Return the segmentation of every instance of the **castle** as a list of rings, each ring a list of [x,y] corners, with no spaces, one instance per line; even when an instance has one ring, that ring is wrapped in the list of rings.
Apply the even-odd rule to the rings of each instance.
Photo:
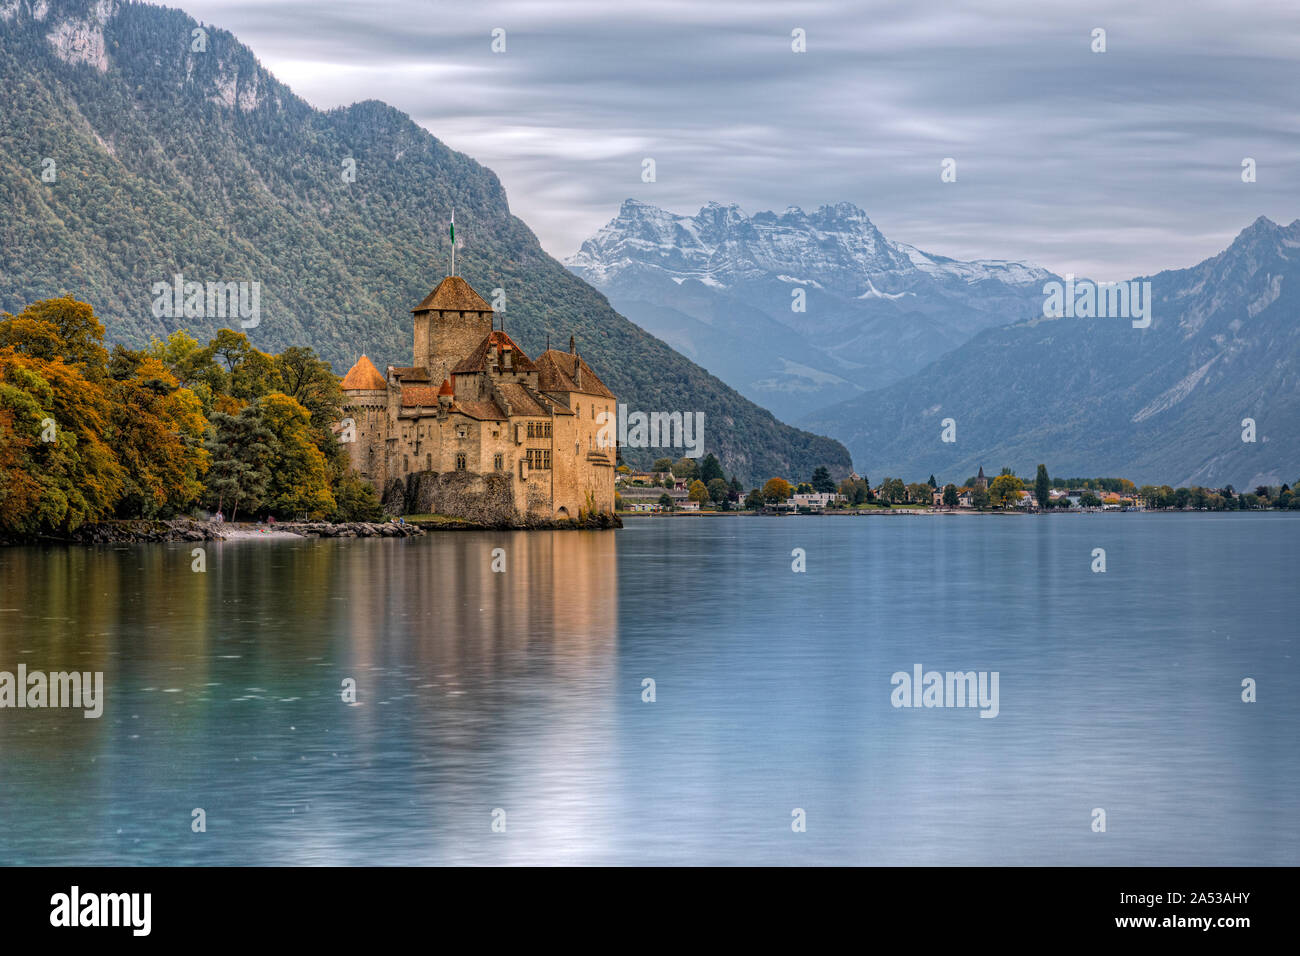
[[[571,336],[568,351],[548,349],[534,362],[503,330],[495,327],[493,309],[458,275],[447,276],[414,310],[414,354],[412,367],[388,367],[386,376],[363,354],[340,383],[345,399],[340,432],[352,466],[381,493],[386,510],[394,514],[436,513],[497,524],[530,524],[614,512],[615,447],[602,447],[600,432],[616,414],[616,398],[578,354]]]

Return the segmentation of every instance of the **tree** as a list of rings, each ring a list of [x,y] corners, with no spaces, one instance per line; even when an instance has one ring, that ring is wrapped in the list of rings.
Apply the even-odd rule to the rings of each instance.
[[[807,482],[799,482],[795,488],[795,494],[809,494],[813,493],[813,486]]]
[[[672,458],[664,457],[655,460],[651,470],[656,473],[662,473],[670,471],[672,467]]]
[[[938,490],[938,485],[934,474],[929,475],[928,483],[929,487],[933,490]]]
[[[268,483],[266,502],[268,508],[282,517],[304,516],[310,520],[319,520],[334,512],[337,506],[331,491],[327,459],[316,445],[310,425],[310,416],[305,408],[287,394],[275,392],[260,400],[255,406],[262,423],[271,434]]]
[[[1101,499],[1091,490],[1085,490],[1081,496],[1079,503],[1082,508],[1094,508],[1100,506],[1102,503]]]
[[[765,482],[762,492],[763,499],[769,503],[781,502],[789,499],[792,493],[790,484],[782,478],[774,477]]]
[[[62,297],[43,300],[27,305],[17,317],[4,315],[4,329],[0,330],[0,346],[9,345],[34,357],[48,360],[60,358],[90,381],[98,381],[104,378],[108,356],[103,344],[105,330],[90,305],[70,297]]]
[[[912,503],[919,504],[930,504],[933,499],[933,488],[927,483],[913,483],[906,486],[907,499]]]
[[[665,510],[669,511],[673,510],[674,504],[673,498],[665,492],[661,494],[658,500],[659,505]]]
[[[1172,507],[1178,510],[1182,510],[1186,508],[1189,502],[1191,495],[1189,489],[1185,487],[1179,487],[1172,493]]]
[[[698,477],[699,471],[697,464],[692,458],[682,457],[673,463],[671,470],[674,476],[680,479],[690,481]]]
[[[846,478],[839,485],[839,493],[843,495],[851,506],[857,506],[867,502],[870,497],[870,490],[866,480],[862,478],[856,479]]]
[[[1045,465],[1040,463],[1037,468],[1034,495],[1039,507],[1043,509],[1049,508],[1051,503],[1051,483]]]
[[[707,486],[701,481],[697,479],[690,484],[688,491],[688,496],[690,500],[702,504],[709,499],[709,494]]]
[[[891,503],[900,503],[905,501],[907,497],[907,490],[902,480],[897,478],[889,478],[887,477],[882,484],[880,494],[882,499]]]
[[[231,508],[231,521],[236,520],[240,505],[251,511],[260,507],[266,495],[270,476],[269,472],[270,446],[275,437],[262,422],[256,407],[248,405],[237,416],[215,411],[212,417],[212,431],[206,446],[212,460],[207,475],[207,490],[209,501],[222,512],[228,504]]]
[[[755,488],[748,493],[744,501],[744,507],[748,510],[754,510],[762,508],[764,504],[763,494],[759,489]]]
[[[203,491],[202,476],[206,470],[208,455],[202,444],[208,426],[199,399],[189,390],[180,387],[172,374],[156,357],[117,346],[112,354],[107,385],[111,400],[110,423],[113,449],[124,472],[123,490],[115,509],[119,517],[169,517],[187,509],[197,501]]]
[[[837,490],[834,482],[831,478],[828,469],[824,466],[818,466],[814,471],[810,482],[814,491],[818,493],[833,493]]]
[[[725,476],[720,464],[714,454],[710,453],[700,462],[698,474],[699,479],[708,487],[714,479],[721,479],[725,480]]]
[[[343,475],[334,488],[334,497],[337,509],[331,518],[335,521],[351,522],[356,521],[380,521],[383,515],[381,503],[373,488],[354,471],[348,470]]]
[[[1019,493],[1023,488],[1023,483],[1020,479],[1004,470],[1004,472],[994,479],[990,484],[988,489],[990,498],[994,505],[1004,507],[1015,504],[1019,501]]]
[[[977,510],[984,511],[990,506],[990,495],[988,490],[977,486],[972,492],[972,506]]]
[[[273,366],[279,378],[280,391],[297,402],[308,412],[314,442],[328,460],[342,471],[346,455],[330,426],[340,418],[343,399],[339,380],[328,363],[318,358],[312,348],[293,346],[273,357]]]
[[[109,516],[121,495],[125,476],[113,448],[112,399],[105,383],[107,354],[100,343],[104,330],[88,305],[66,297],[31,304],[18,315],[0,314],[0,410],[7,426],[0,436],[0,460],[8,465],[0,476],[0,529],[24,535],[51,530],[72,530],[84,523]]]
[[[950,483],[944,487],[942,500],[945,507],[954,508],[959,506],[959,498],[956,486]]]
[[[720,505],[727,501],[729,490],[726,480],[722,478],[713,478],[707,485],[708,497],[716,504]]]

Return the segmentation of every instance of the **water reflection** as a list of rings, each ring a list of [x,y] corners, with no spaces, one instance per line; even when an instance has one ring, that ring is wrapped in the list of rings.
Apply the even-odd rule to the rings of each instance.
[[[0,550],[0,670],[103,670],[108,700],[99,721],[72,711],[0,710],[0,863],[847,863],[1294,864],[1300,853],[1300,758],[1293,743],[1300,702],[1285,690],[1298,680],[1293,575],[1300,544],[1296,515],[1134,516],[1032,519],[646,519],[614,533],[453,533],[406,541],[242,541],[208,545],[206,574],[191,572],[191,545]],[[889,675],[917,664],[932,668],[1000,671],[1001,714],[891,708]],[[1261,679],[1260,703],[1240,703],[1241,677]],[[1108,548],[1108,574],[1089,573],[1091,548]],[[1092,834],[1090,810],[1107,808],[1110,832]],[[794,547],[807,550],[807,573],[790,572]],[[791,833],[794,807],[807,810],[808,832]],[[190,831],[193,808],[207,811],[207,833]],[[643,678],[656,680],[657,701],[641,701]],[[496,808],[506,812],[506,833],[490,829]],[[355,705],[340,697],[347,678],[356,681]],[[504,551],[505,572],[492,572],[494,548]]]

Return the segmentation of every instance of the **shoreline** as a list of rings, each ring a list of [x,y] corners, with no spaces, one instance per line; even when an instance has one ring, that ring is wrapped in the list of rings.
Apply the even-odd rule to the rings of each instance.
[[[440,515],[409,517],[405,521],[367,522],[286,521],[273,524],[248,522],[232,523],[188,518],[166,519],[118,519],[88,523],[70,532],[0,539],[0,547],[47,545],[91,545],[145,543],[192,543],[265,540],[367,538],[404,539],[445,531],[605,530],[623,527],[617,515],[596,515],[581,521],[574,519],[543,519],[514,523],[481,523]]]

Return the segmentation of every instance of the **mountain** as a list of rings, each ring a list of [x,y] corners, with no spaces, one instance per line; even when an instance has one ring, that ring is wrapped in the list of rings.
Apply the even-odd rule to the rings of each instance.
[[[393,107],[374,101],[318,112],[276,79],[232,35],[172,9],[110,0],[0,0],[0,232],[0,309],[14,311],[37,299],[68,293],[92,304],[114,341],[137,347],[182,327],[205,339],[231,319],[154,316],[154,285],[180,273],[188,282],[260,282],[260,324],[246,330],[253,344],[266,350],[308,344],[344,372],[363,350],[379,364],[410,364],[413,308],[446,272],[450,253],[447,225],[454,205],[457,220],[458,272],[487,297],[503,289],[507,330],[532,355],[575,334],[580,352],[630,409],[705,412],[705,447],[747,483],[778,474],[806,479],[818,464],[844,475],[851,464],[841,444],[787,426],[614,311],[605,298],[544,253],[532,231],[512,214],[496,174],[446,146]],[[662,451],[628,449],[625,458],[645,465]]]
[[[982,465],[988,470],[1008,466],[1025,476],[1040,462],[1060,476],[1121,476],[1140,483],[1247,487],[1296,481],[1300,469],[1300,219],[1284,227],[1262,217],[1243,231],[1224,252],[1188,269],[1166,271],[1137,281],[1150,281],[1153,301],[1149,328],[1134,328],[1127,318],[1042,318],[986,331],[909,378],[808,417],[805,423],[846,441],[858,468],[874,476],[937,477],[958,483]],[[956,443],[939,441],[944,418],[956,419]],[[1255,442],[1242,441],[1247,417],[1256,421]]]
[[[796,416],[904,378],[987,327],[1009,323],[1041,309],[1043,283],[1055,277],[1049,272],[1013,261],[954,261],[884,237],[859,207],[849,203],[822,206],[810,215],[796,207],[748,216],[734,204],[709,203],[694,216],[679,215],[629,198],[617,215],[565,262],[570,269],[605,293],[620,312],[781,417]],[[803,290],[805,311],[795,311],[793,290]]]

